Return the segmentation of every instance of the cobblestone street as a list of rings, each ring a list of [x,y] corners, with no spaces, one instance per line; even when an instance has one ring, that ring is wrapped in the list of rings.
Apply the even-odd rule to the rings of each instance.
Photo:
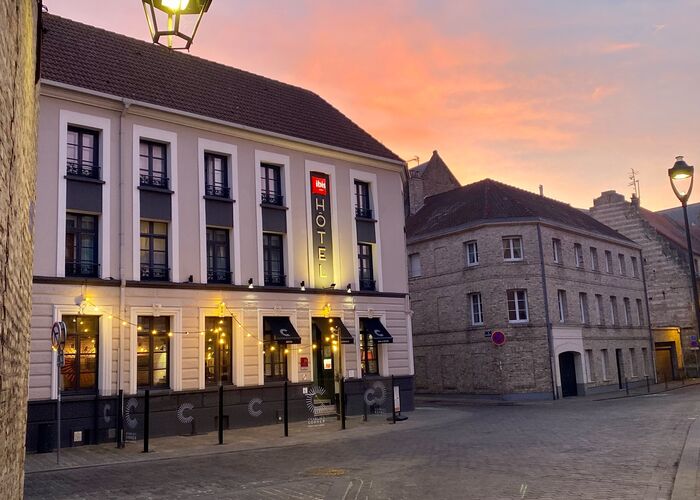
[[[323,441],[280,447],[271,442],[268,448],[141,462],[79,468],[60,471],[27,473],[26,498],[303,498],[356,499],[413,498],[451,498],[496,499],[505,498],[670,499],[676,468],[691,424],[700,413],[700,387],[694,386],[659,394],[601,401],[584,399],[510,405],[479,405],[454,402],[440,406],[421,407],[406,421],[395,426],[379,424],[383,431],[363,433],[360,422],[352,423],[351,436],[338,439],[330,432]]]

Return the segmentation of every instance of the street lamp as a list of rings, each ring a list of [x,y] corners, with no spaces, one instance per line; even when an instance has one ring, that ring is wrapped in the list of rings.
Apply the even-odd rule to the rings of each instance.
[[[145,13],[153,42],[176,50],[189,50],[203,16],[208,10],[212,0],[142,0]],[[184,42],[184,46],[173,46],[174,38],[180,38],[179,42]],[[166,26],[168,29],[159,29],[159,25]],[[166,37],[166,43],[161,42],[161,37]]]
[[[668,171],[672,189],[682,205],[686,232],[688,256],[690,271],[694,306],[697,328],[700,328],[700,302],[698,296],[698,292],[696,274],[687,210],[687,202],[692,191],[693,183],[694,167],[689,165],[683,160],[683,156],[677,156],[674,165]],[[696,362],[696,370],[698,369]]]

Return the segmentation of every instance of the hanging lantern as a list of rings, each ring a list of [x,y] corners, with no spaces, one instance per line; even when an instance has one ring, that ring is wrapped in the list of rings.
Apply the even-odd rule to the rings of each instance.
[[[154,43],[176,50],[189,50],[203,16],[208,10],[212,0],[142,0],[152,39]],[[160,39],[165,36],[165,43]]]

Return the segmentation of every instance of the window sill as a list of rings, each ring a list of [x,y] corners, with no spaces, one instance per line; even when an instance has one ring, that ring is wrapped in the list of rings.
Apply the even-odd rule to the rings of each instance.
[[[65,179],[70,180],[89,183],[98,184],[103,184],[107,183],[105,181],[100,179],[82,176],[66,174],[64,177]]]
[[[503,262],[510,263],[524,262],[525,260],[521,258],[522,259],[503,259]]]
[[[237,201],[230,198],[216,196],[206,195],[202,197],[206,200],[209,200],[227,203],[231,203],[232,204],[236,202]]]
[[[152,388],[142,387],[137,389],[137,396],[141,396],[145,395],[145,391],[148,390],[150,391],[149,395],[154,396],[169,395],[175,392],[172,388]]]
[[[281,205],[272,204],[268,203],[260,203],[260,207],[264,208],[268,208],[280,210],[288,210],[288,207]]]
[[[144,191],[155,192],[167,194],[174,194],[174,191],[171,190],[166,188],[162,188],[154,186],[144,185],[140,185],[139,184],[138,189]]]
[[[522,325],[527,325],[529,324],[529,320],[520,320],[510,321],[509,319],[508,324],[511,325],[515,325],[513,326]]]
[[[471,269],[479,267],[479,263],[477,262],[478,263],[467,264],[465,268],[466,269]]]
[[[70,401],[74,402],[83,401],[91,401],[97,398],[99,395],[97,391],[93,392],[77,391],[73,392],[68,390],[62,390],[61,393],[61,399],[67,402]]]

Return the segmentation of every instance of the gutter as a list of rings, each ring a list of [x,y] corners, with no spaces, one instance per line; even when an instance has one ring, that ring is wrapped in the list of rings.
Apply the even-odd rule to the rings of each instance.
[[[548,295],[545,271],[542,237],[540,223],[536,224],[540,258],[540,267],[544,300],[544,309],[548,343],[548,347],[550,363],[551,382],[553,399],[556,400],[558,397],[555,379],[555,369],[556,365],[554,355],[552,324],[550,320]]]
[[[119,300],[119,317],[126,318],[126,301],[125,252],[124,248],[125,242],[123,215],[123,195],[124,183],[123,154],[123,133],[125,117],[131,104],[128,100],[122,99],[122,108],[119,119],[118,144],[118,160],[119,182],[118,186],[119,194],[118,230],[119,238],[120,257],[119,270],[120,289]],[[120,320],[118,338],[117,363],[117,392],[122,388],[122,340],[125,335],[125,328],[122,321]]]

